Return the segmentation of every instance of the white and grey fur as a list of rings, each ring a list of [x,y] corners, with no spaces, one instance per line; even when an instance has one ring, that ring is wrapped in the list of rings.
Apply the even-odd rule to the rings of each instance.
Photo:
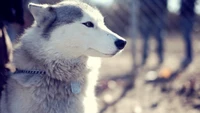
[[[42,4],[29,4],[29,8],[35,20],[35,22],[31,28],[27,29],[22,37],[20,43],[15,47],[14,54],[14,64],[18,69],[27,70],[41,70],[46,72],[46,75],[23,74],[15,74],[9,79],[1,98],[1,107],[0,109],[1,113],[91,113],[97,113],[97,106],[94,91],[98,73],[98,69],[100,66],[100,60],[93,57],[109,57],[114,55],[120,51],[125,45],[125,40],[108,29],[104,24],[103,18],[98,10],[84,3],[76,1],[66,1],[54,5]],[[81,91],[78,95],[71,92],[70,84],[73,80],[81,84]],[[93,23],[94,27],[90,28],[82,24],[89,21]]]

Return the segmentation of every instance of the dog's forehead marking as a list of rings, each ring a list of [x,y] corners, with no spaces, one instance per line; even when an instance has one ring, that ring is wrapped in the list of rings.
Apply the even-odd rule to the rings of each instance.
[[[74,22],[81,19],[83,16],[82,9],[80,7],[73,5],[67,4],[61,5],[63,4],[59,5],[61,4],[57,5],[53,5],[49,7],[52,7],[53,11],[52,14],[53,12],[56,16],[56,20],[55,18],[54,21],[50,22],[44,29],[43,33],[44,37],[48,37],[49,32],[56,28],[57,27],[61,25],[73,23]]]
[[[89,18],[86,18],[89,20],[82,20],[85,21],[90,21],[94,20],[95,22],[102,21],[103,21],[103,17],[99,11],[95,8],[94,8],[87,4],[79,2],[67,1],[69,2],[62,2],[54,5],[50,5],[50,7],[52,7],[56,15],[56,19],[48,25],[45,28],[43,34],[44,32],[44,37],[48,37],[47,34],[51,31],[57,27],[61,25],[73,23],[73,22],[81,20],[86,15],[84,14],[88,15]]]
[[[55,5],[55,7],[57,14],[59,14],[60,17],[58,17],[59,19],[62,18],[64,20],[71,20],[72,22],[77,20],[78,19],[82,19],[86,14],[89,18],[89,20],[85,20],[88,21],[93,20],[97,22],[98,21],[103,21],[103,17],[99,10],[98,9],[87,4],[82,2],[74,1],[65,1],[60,3],[59,3]]]
[[[71,23],[77,20],[80,20],[83,16],[82,9],[76,6],[72,5],[64,5],[62,6],[56,7],[55,9],[57,18],[56,22],[59,23],[64,23],[66,24]]]

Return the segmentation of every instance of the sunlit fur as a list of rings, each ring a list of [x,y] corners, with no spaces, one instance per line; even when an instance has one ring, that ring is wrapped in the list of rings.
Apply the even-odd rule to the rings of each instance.
[[[94,90],[98,76],[98,69],[100,66],[100,59],[94,57],[107,57],[115,55],[119,51],[114,42],[119,39],[124,40],[119,36],[108,29],[104,24],[104,19],[98,10],[84,3],[69,1],[64,2],[53,5],[46,5],[30,4],[29,7],[35,21],[31,28],[27,29],[21,39],[20,43],[15,47],[14,54],[14,64],[18,69],[27,70],[39,70],[46,71],[46,75],[20,74],[16,74],[12,75],[2,95],[1,104],[1,113],[97,113],[97,107]],[[70,84],[73,80],[81,84],[81,92],[78,94],[72,94]],[[82,24],[82,23],[89,21],[94,22],[94,28],[89,28]]]

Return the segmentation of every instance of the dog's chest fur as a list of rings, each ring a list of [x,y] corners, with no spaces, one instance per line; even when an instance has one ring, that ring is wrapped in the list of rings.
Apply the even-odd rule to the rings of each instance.
[[[73,94],[70,89],[70,86],[64,82],[62,82],[55,80],[47,78],[42,78],[41,80],[34,82],[36,83],[31,83],[32,86],[27,86],[30,84],[26,83],[25,82],[25,87],[20,84],[14,79],[10,79],[9,82],[8,90],[9,92],[7,96],[8,101],[7,99],[8,109],[7,107],[8,113],[71,113],[71,112],[75,113],[79,113],[84,110],[83,109],[84,105],[82,103],[83,99],[85,95],[83,94],[84,92],[79,93],[81,94]],[[79,109],[79,112],[75,112],[77,107]],[[74,111],[70,111],[73,109],[74,107]],[[36,78],[32,78],[30,79],[34,79]],[[17,89],[13,89],[13,87],[15,88]],[[30,81],[33,82],[35,81]],[[82,88],[84,87],[83,85]]]
[[[1,101],[5,104],[4,108],[3,113],[84,113],[86,106],[96,105],[94,95],[94,90],[95,82],[97,78],[96,75],[90,74],[90,72],[86,65],[87,59],[81,61],[75,62],[63,62],[55,61],[45,67],[44,69],[47,73],[47,75],[41,75],[19,74],[13,75],[8,82],[7,90],[4,92],[5,100]],[[75,81],[80,83],[81,93],[77,94],[72,93],[70,82]],[[20,61],[21,58],[16,61],[21,63],[16,63],[21,67],[26,66],[27,62],[31,62],[26,57],[27,61],[23,59]],[[87,97],[87,93],[90,94],[90,105],[83,104]],[[90,79],[93,78],[92,83],[87,80]],[[37,67],[36,65],[32,64],[33,68]],[[27,64],[28,69],[29,68]]]

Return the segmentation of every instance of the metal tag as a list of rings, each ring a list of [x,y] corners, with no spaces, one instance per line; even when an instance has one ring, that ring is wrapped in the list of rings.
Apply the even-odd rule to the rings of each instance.
[[[79,94],[81,91],[81,87],[79,82],[71,82],[71,90],[73,94]]]

